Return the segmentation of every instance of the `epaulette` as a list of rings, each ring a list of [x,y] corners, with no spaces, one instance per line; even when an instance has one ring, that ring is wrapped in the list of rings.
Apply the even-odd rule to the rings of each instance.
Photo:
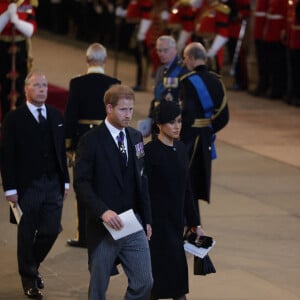
[[[231,11],[231,10],[229,6],[225,4],[220,3],[218,4],[214,7],[215,10],[227,15],[229,15]]]
[[[209,70],[209,74],[210,72],[212,74],[220,80],[222,79],[222,76],[219,74],[213,71]]]
[[[38,4],[38,0],[30,0],[30,4],[35,7],[38,7],[39,3]]]
[[[178,0],[173,6],[173,7],[184,6],[190,6],[190,0]]]
[[[192,71],[190,72],[185,74],[180,77],[179,80],[181,81],[190,76],[196,73],[196,71]]]

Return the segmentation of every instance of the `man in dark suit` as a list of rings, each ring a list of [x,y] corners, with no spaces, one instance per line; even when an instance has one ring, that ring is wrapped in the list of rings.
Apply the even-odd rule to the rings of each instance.
[[[105,119],[106,113],[103,98],[105,92],[112,84],[121,83],[118,79],[108,76],[104,74],[104,68],[107,56],[106,50],[100,43],[94,43],[89,46],[86,53],[87,70],[87,74],[73,78],[70,82],[69,95],[65,113],[66,135],[66,146],[69,158],[73,160],[75,151],[80,137],[86,132],[95,126],[99,125]],[[66,242],[69,246],[78,247],[86,247],[85,211],[85,208],[77,200],[77,237],[74,239],[70,239]]]
[[[62,116],[58,110],[45,104],[47,96],[47,81],[45,75],[38,71],[33,71],[26,76],[25,85],[26,104],[7,114],[2,128],[1,171],[6,198],[13,207],[19,205],[23,213],[18,226],[18,243],[17,250],[19,273],[20,274],[25,295],[30,298],[41,299],[42,295],[40,290],[45,286],[39,272],[39,267],[52,247],[58,235],[62,231],[61,221],[63,202],[69,188],[69,179],[64,140],[64,129]]]
[[[117,84],[111,87],[105,94],[104,99],[107,115],[105,121],[99,126],[90,131],[81,138],[76,155],[76,162],[74,170],[74,187],[78,200],[86,206],[87,214],[87,243],[89,258],[90,283],[89,290],[89,300],[106,300],[105,295],[109,282],[109,278],[116,261],[120,261],[124,270],[128,277],[128,286],[124,300],[149,299],[149,295],[152,285],[152,278],[150,257],[148,241],[151,235],[151,216],[147,180],[143,172],[144,164],[143,140],[140,132],[128,126],[132,116],[134,104],[134,93],[132,89],[126,86]],[[103,223],[117,231],[123,228],[124,224],[119,215],[129,209],[133,210],[144,229],[117,240],[113,239]]]
[[[210,202],[211,173],[211,161],[216,158],[214,143],[216,132],[225,127],[229,119],[229,113],[225,95],[224,87],[221,80],[218,75],[208,70],[205,64],[207,56],[207,52],[201,43],[194,42],[187,45],[183,52],[184,59],[184,63],[191,72],[183,76],[180,81],[180,98],[182,105],[182,124],[181,139],[188,147],[190,158],[190,168],[192,189],[196,200],[201,199]]]

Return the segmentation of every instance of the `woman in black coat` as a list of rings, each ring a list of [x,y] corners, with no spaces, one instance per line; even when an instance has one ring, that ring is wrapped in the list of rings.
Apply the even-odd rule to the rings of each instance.
[[[190,227],[196,227],[197,237],[198,238],[205,233],[201,230],[199,213],[195,207],[189,183],[189,168],[188,170],[189,159],[187,151],[184,144],[178,140],[181,128],[181,112],[178,104],[171,101],[161,101],[161,104],[156,108],[154,120],[159,131],[158,138],[148,143],[145,147],[145,168],[148,178],[152,212],[152,237],[150,243],[151,258],[154,283],[151,295],[152,300],[156,299],[171,298],[179,300],[186,299],[185,294],[189,293],[188,284],[188,273],[187,262],[183,245],[183,234],[185,226]]]

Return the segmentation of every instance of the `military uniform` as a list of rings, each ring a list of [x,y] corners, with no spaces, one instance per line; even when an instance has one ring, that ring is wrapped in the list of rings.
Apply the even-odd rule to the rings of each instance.
[[[192,190],[196,200],[201,199],[210,202],[211,173],[211,163],[215,156],[214,145],[215,133],[222,129],[227,123],[229,119],[229,114],[225,96],[225,91],[222,83],[219,77],[214,73],[208,71],[206,65],[201,65],[196,67],[193,71],[183,76],[180,81],[180,99],[182,106],[182,121],[181,140],[187,145],[190,157],[190,166]],[[211,98],[208,107],[205,103],[204,91],[207,91]],[[204,87],[200,89],[199,79]]]
[[[3,26],[2,31],[0,30],[0,93],[2,121],[7,112],[20,105],[24,100],[24,81],[28,72],[29,66],[29,43],[27,37],[18,29],[13,25],[9,19],[8,19],[6,24],[2,22]],[[20,26],[32,24],[33,28],[32,33],[36,32],[37,26],[35,19],[35,11],[33,6],[30,1],[23,1],[22,4],[17,7],[17,13],[18,19],[22,22]],[[5,0],[0,0],[0,14],[4,17],[10,3]],[[12,63],[14,56],[15,58],[15,64]]]
[[[267,90],[268,86],[268,80],[265,62],[266,55],[265,52],[265,47],[263,39],[263,29],[265,25],[268,6],[268,2],[265,0],[257,0],[253,16],[253,30],[252,34],[255,45],[255,52],[257,64],[258,72],[258,76],[256,88],[253,94],[256,96],[260,96],[265,94]]]
[[[290,104],[300,106],[300,79],[299,75],[300,63],[300,1],[298,0],[288,1],[287,14],[287,42],[288,64],[288,79],[287,102]]]
[[[264,33],[263,38],[266,51],[266,57],[265,64],[267,68],[268,75],[270,79],[270,92],[269,97],[273,99],[282,99],[286,92],[286,79],[287,75],[286,64],[286,48],[284,44],[284,36],[286,28],[286,1],[278,0],[268,0],[268,8],[267,12],[265,25],[263,31]]]
[[[201,6],[199,13],[195,22],[195,35],[198,40],[200,40],[208,50],[208,57],[212,58],[216,57],[216,66],[211,66],[215,71],[219,72],[223,65],[224,51],[223,45],[224,46],[228,39],[228,31],[229,21],[230,7],[224,3],[220,1],[208,1]]]
[[[190,2],[191,1],[182,0],[175,3],[171,11],[171,14],[168,23],[169,28],[175,28],[180,29],[178,38],[177,45],[178,52],[180,55],[185,46],[191,38],[194,31],[194,24],[198,11]]]
[[[230,19],[228,30],[229,36],[229,40],[227,44],[228,46],[229,57],[232,63],[234,63],[234,56],[241,28],[242,20],[247,20],[250,14],[250,0],[230,0],[232,1],[227,3],[232,7],[231,21]],[[238,58],[237,63],[234,69],[234,76],[235,82],[233,88],[239,90],[239,89],[246,90],[248,87],[248,76],[246,56],[245,44],[244,42],[241,46]]]
[[[149,65],[148,54],[147,48],[145,42],[147,33],[150,27],[152,22],[151,18],[151,14],[153,7],[153,0],[146,0],[131,0],[128,5],[126,17],[127,21],[136,24],[136,28],[133,34],[131,41],[132,46],[137,67],[136,79],[136,83],[133,89],[137,91],[145,90],[147,86],[148,66]]]

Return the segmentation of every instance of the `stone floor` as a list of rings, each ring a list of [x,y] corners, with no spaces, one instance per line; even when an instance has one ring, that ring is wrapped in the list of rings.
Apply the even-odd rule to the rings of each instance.
[[[188,255],[190,274],[190,292],[187,299],[194,300],[300,300],[300,200],[300,109],[286,105],[282,102],[253,97],[244,92],[227,92],[231,116],[230,124],[218,136],[217,142],[218,158],[213,164],[212,204],[201,203],[201,214],[206,231],[216,239],[216,245],[210,255],[217,270],[216,274],[205,276],[193,276],[192,271],[192,257]],[[87,269],[87,257],[85,249],[76,249],[66,246],[66,240],[74,236],[75,224],[74,194],[73,189],[65,203],[62,222],[64,229],[40,270],[45,280],[44,300],[80,300],[87,299],[87,294],[89,275]],[[50,83],[67,88],[71,77],[85,72],[84,54],[88,44],[67,41],[63,38],[41,33],[32,40],[34,67],[45,71]],[[0,198],[0,300],[15,300],[24,299],[17,270],[16,255],[16,227],[8,223],[8,206],[1,191]],[[115,73],[126,84],[134,86],[135,67],[132,60],[120,55],[116,73],[113,51],[109,51],[106,73],[111,74]],[[131,125],[136,126],[136,121],[146,115],[152,98],[151,91],[152,82],[149,78],[149,91],[136,93],[135,117]],[[120,268],[120,275],[112,277],[107,296],[108,300],[122,299],[126,285],[126,278]],[[224,81],[229,82],[230,78],[226,77]]]

